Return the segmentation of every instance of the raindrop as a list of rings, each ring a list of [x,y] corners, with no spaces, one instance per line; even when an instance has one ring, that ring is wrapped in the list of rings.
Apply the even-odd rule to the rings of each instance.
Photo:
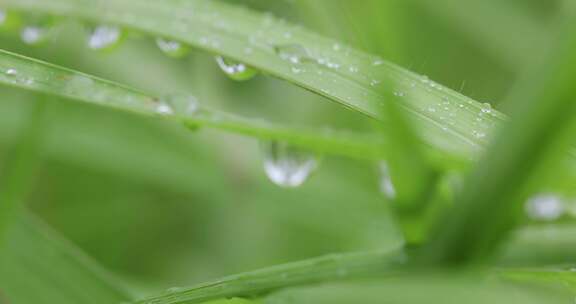
[[[162,99],[162,103],[168,106],[172,112],[182,115],[192,115],[198,112],[199,108],[198,101],[196,97],[188,94],[171,94]]]
[[[532,197],[526,202],[525,206],[525,210],[529,218],[534,220],[547,221],[552,221],[556,220],[562,216],[565,210],[565,205],[563,200],[557,195],[548,193],[549,194],[539,194]]]
[[[389,171],[389,167],[387,163],[383,161],[379,164],[380,174],[380,183],[379,183],[381,194],[382,192],[385,196],[385,197],[391,200],[395,199],[396,197],[396,190],[394,185]]]
[[[216,60],[219,66],[225,74],[229,77],[234,80],[241,81],[245,81],[251,79],[256,76],[257,70],[246,65],[246,64],[222,57],[217,55]]]
[[[278,186],[289,188],[297,187],[303,184],[308,178],[310,174],[317,166],[317,161],[315,155],[292,146],[284,142],[273,141],[263,143],[262,146],[264,157],[264,165],[265,171],[269,179]]]
[[[171,287],[166,290],[167,293],[175,293],[180,292],[186,289],[182,288],[183,287]]]
[[[180,42],[172,40],[168,40],[163,38],[157,38],[156,43],[160,50],[170,57],[177,58],[181,58],[185,56],[190,52],[190,48]]]
[[[375,59],[372,63],[373,66],[379,66],[384,64],[385,63],[384,60],[383,60],[379,58]]]
[[[18,72],[17,70],[13,68],[10,68],[6,70],[5,73],[8,76],[14,77],[15,76],[19,73]]]
[[[45,41],[47,40],[49,30],[47,28],[39,26],[34,25],[30,25],[23,28],[20,35],[23,42],[30,45],[36,45],[40,44]]]
[[[490,103],[484,103],[481,105],[481,109],[482,113],[491,113],[492,111],[492,107]]]
[[[161,115],[169,115],[174,114],[174,110],[173,109],[168,103],[164,101],[161,101],[156,105],[155,112]]]
[[[82,75],[74,75],[69,79],[65,85],[64,90],[67,94],[73,95],[82,94],[95,95],[91,93],[93,90],[94,81],[90,78],[86,76]]]
[[[308,51],[302,46],[298,44],[288,44],[286,45],[280,45],[275,47],[275,51],[280,58],[293,64],[299,64],[312,59]]]
[[[109,49],[117,45],[120,41],[122,35],[122,31],[119,27],[107,25],[99,25],[92,30],[89,36],[88,40],[88,44],[89,48],[96,50],[100,50]]]

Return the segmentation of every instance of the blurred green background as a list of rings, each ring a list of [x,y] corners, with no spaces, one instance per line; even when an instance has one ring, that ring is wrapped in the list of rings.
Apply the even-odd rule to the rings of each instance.
[[[3,156],[12,148],[30,105],[42,99],[47,101],[47,122],[43,130],[42,161],[30,200],[31,208],[50,224],[106,267],[146,292],[177,285],[188,285],[224,275],[330,253],[393,247],[402,241],[387,210],[386,198],[379,193],[377,164],[325,155],[319,168],[306,184],[296,189],[282,189],[269,182],[263,172],[259,144],[256,140],[206,129],[191,132],[177,125],[7,88],[0,87],[0,168],[9,160]],[[436,0],[291,0],[275,1],[253,0],[228,1],[269,12],[375,54],[424,75],[479,101],[491,103],[505,112],[508,89],[546,52],[547,43],[555,34],[555,24],[570,1],[543,0]],[[75,20],[62,20],[50,41],[38,48],[22,44],[17,32],[5,31],[0,34],[1,48],[119,82],[159,95],[182,91],[194,95],[201,103],[250,117],[259,117],[288,124],[356,130],[370,130],[373,126],[367,118],[285,82],[262,75],[248,82],[236,82],[223,75],[210,54],[195,52],[185,59],[172,59],[160,53],[152,38],[132,32],[120,47],[110,52],[93,52],[86,47],[86,30]]]

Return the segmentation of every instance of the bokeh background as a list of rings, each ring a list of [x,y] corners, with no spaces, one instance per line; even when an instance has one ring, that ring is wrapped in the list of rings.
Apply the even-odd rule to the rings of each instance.
[[[205,129],[192,132],[177,125],[0,86],[0,169],[26,121],[25,116],[31,104],[42,98],[48,102],[47,119],[42,136],[42,160],[29,202],[34,212],[113,272],[146,293],[177,285],[188,285],[229,274],[330,253],[395,247],[401,240],[387,209],[387,199],[380,193],[377,164],[325,155],[319,168],[304,186],[294,189],[282,189],[269,182],[263,171],[260,143],[253,139]],[[237,0],[232,2],[268,12],[375,54],[424,75],[479,101],[489,102],[506,113],[506,97],[510,88],[545,52],[564,7],[573,4],[571,0],[434,0],[281,0]],[[76,20],[60,20],[53,36],[42,46],[32,47],[20,42],[19,33],[8,31],[0,33],[1,48],[126,84],[153,94],[185,93],[194,95],[200,103],[250,117],[259,117],[287,124],[355,130],[371,130],[374,126],[367,118],[285,82],[263,75],[247,82],[236,82],[227,78],[219,69],[212,55],[196,51],[184,59],[172,59],[161,53],[151,37],[132,32],[118,48],[109,52],[94,52],[86,46],[86,29]]]

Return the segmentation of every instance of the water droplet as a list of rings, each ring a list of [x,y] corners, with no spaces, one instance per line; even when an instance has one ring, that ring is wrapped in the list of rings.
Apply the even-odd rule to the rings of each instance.
[[[190,48],[180,42],[172,40],[169,40],[161,38],[157,38],[156,43],[160,50],[167,55],[174,58],[181,58],[185,56],[190,52]]]
[[[182,115],[187,115],[189,116],[195,114],[199,109],[199,105],[198,101],[196,97],[188,94],[172,94],[167,96],[162,99],[162,103],[163,103],[169,106],[171,110],[176,113]]]
[[[490,103],[484,103],[481,105],[481,109],[482,113],[491,113],[492,111],[492,107]]]
[[[66,83],[64,89],[65,93],[74,96],[80,94],[95,95],[91,93],[93,90],[94,81],[90,78],[86,76],[82,75],[73,75]]]
[[[183,291],[185,289],[182,287],[171,287],[166,290],[167,293],[175,293]]]
[[[39,26],[34,25],[30,25],[23,28],[20,35],[23,42],[30,45],[36,45],[40,44],[46,40],[48,36],[49,31],[47,28]]]
[[[370,84],[373,88],[374,87],[380,84],[381,82],[380,80],[374,79],[372,80],[371,80]]]
[[[160,114],[161,115],[169,115],[174,114],[174,110],[173,109],[169,104],[164,101],[160,101],[156,106],[156,113]]]
[[[374,66],[379,66],[384,64],[385,62],[385,61],[379,58],[378,58],[376,59],[372,62],[373,67]]]
[[[475,130],[472,131],[473,136],[479,139],[482,139],[486,137],[486,133],[481,131]]]
[[[13,68],[10,68],[6,70],[5,73],[7,76],[11,76],[12,77],[17,76],[18,72],[17,70]]]
[[[95,50],[103,50],[112,48],[118,44],[121,40],[122,32],[120,28],[115,26],[105,25],[99,25],[92,30],[89,36],[88,41],[88,47]]]
[[[302,46],[298,44],[288,44],[286,45],[280,45],[275,47],[275,50],[278,56],[282,59],[288,61],[293,64],[300,64],[306,61],[310,61],[312,59],[308,51]]]
[[[395,94],[394,95],[398,97],[404,97],[406,95],[405,92],[397,91],[393,93]]]
[[[256,76],[257,70],[248,66],[243,63],[238,62],[230,59],[225,58],[221,56],[217,56],[216,60],[219,66],[225,74],[229,77],[234,80],[241,81],[245,81],[251,79]]]
[[[555,194],[539,194],[532,197],[526,202],[525,206],[525,210],[529,218],[535,220],[548,221],[552,221],[556,220],[562,216],[565,210],[565,206],[564,202],[561,197]]]
[[[316,157],[312,154],[290,145],[284,142],[273,141],[264,143],[262,147],[264,155],[264,165],[265,171],[269,179],[274,183],[282,187],[291,188],[297,187],[303,184],[308,178],[310,174],[317,166],[317,162]]]
[[[383,161],[379,164],[380,174],[380,191],[384,194],[386,198],[392,200],[396,198],[396,190],[394,185],[389,171],[389,167],[387,163]]]

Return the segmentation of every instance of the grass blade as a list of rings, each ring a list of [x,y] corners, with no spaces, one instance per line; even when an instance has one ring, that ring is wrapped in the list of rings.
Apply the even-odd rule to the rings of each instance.
[[[151,34],[181,41],[214,53],[223,55],[246,63],[269,74],[288,81],[324,96],[345,106],[377,119],[382,119],[383,104],[388,101],[397,102],[406,110],[419,135],[430,145],[446,153],[468,159],[472,158],[486,142],[491,129],[506,118],[495,110],[486,115],[483,105],[432,81],[375,57],[272,17],[222,2],[199,0],[182,2],[173,0],[167,1],[106,0],[97,2],[73,0],[4,0],[5,5],[10,8],[57,15],[76,17],[121,25]]]
[[[351,254],[335,254],[310,260],[306,260],[284,265],[280,265],[252,272],[232,276],[190,288],[184,288],[178,291],[144,299],[134,302],[140,304],[151,304],[200,303],[213,299],[236,296],[253,296],[281,288],[320,282],[359,277],[367,277],[376,275],[393,274],[402,262],[402,254],[397,251],[389,252],[374,252]]]
[[[11,230],[6,248],[2,253],[0,263],[0,290],[11,303],[23,303],[48,304],[59,303],[63,304],[90,303],[118,303],[129,299],[128,294],[115,279],[105,272],[93,261],[36,219],[29,215],[20,217]]]
[[[488,259],[494,255],[494,251],[518,223],[524,202],[536,178],[540,180],[551,174],[551,168],[558,168],[562,157],[569,147],[567,132],[573,125],[576,104],[572,102],[575,92],[572,80],[576,77],[576,26],[576,18],[572,17],[567,23],[566,32],[556,52],[546,66],[527,83],[519,87],[513,99],[515,107],[515,119],[503,131],[469,180],[456,206],[439,229],[438,236],[430,246],[428,254],[438,263],[461,264]],[[535,173],[543,173],[540,177]]]
[[[325,131],[320,132],[303,128],[291,128],[257,120],[251,120],[201,107],[199,111],[191,115],[158,115],[158,108],[162,101],[158,98],[143,93],[111,82],[28,58],[5,51],[0,50],[0,83],[34,91],[60,96],[99,105],[149,116],[153,115],[177,121],[194,128],[201,126],[206,126],[255,137],[266,140],[281,140],[319,152],[325,152],[352,157],[368,159],[379,159],[382,155],[382,141],[376,136],[365,135],[348,132]]]
[[[0,249],[3,247],[6,231],[10,226],[14,217],[18,214],[26,196],[29,192],[38,162],[38,157],[44,122],[43,115],[45,104],[39,101],[30,110],[26,124],[21,132],[20,140],[16,145],[7,160],[2,176],[2,184],[0,187]]]

